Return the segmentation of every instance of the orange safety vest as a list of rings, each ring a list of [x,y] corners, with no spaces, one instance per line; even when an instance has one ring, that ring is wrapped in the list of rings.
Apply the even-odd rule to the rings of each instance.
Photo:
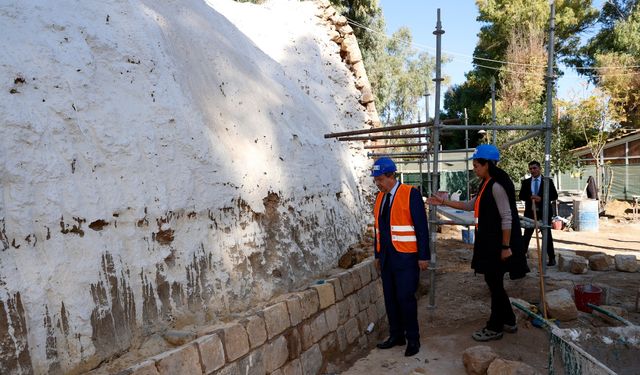
[[[484,191],[488,184],[491,179],[492,178],[487,179],[479,193],[476,198],[474,205],[474,219],[476,231],[478,228],[480,213],[480,201],[484,192]]]
[[[397,189],[391,206],[390,219],[390,224],[392,244],[398,252],[409,253],[416,253],[418,249],[415,230],[410,210],[410,194],[413,187],[409,185],[400,184]],[[385,193],[379,192],[376,198],[374,209],[374,227],[376,234],[376,251],[380,253],[379,217],[380,209]]]

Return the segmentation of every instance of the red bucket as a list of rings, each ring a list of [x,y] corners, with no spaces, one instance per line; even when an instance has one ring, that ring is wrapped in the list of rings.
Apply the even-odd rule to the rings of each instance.
[[[594,305],[600,305],[602,296],[602,289],[596,286],[588,284],[590,285],[576,285],[574,288],[574,294],[575,304],[578,310],[589,313],[593,310],[587,306],[587,303],[590,303]]]

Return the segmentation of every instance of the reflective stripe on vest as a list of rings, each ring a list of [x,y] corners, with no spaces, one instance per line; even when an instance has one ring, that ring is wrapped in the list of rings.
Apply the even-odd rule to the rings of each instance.
[[[400,184],[397,189],[392,203],[390,215],[391,238],[393,246],[398,252],[409,253],[417,253],[417,240],[410,210],[410,195],[412,186],[403,184]],[[380,252],[379,218],[380,210],[384,194],[380,192],[377,196],[374,208],[374,227],[376,234],[376,251]]]

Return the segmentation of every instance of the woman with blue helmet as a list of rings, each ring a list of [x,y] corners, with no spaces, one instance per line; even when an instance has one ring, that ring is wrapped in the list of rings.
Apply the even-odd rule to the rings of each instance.
[[[478,194],[474,199],[464,202],[450,201],[437,196],[429,197],[428,202],[432,205],[444,205],[463,210],[474,211],[476,226],[474,249],[471,267],[478,273],[483,274],[491,295],[491,315],[485,327],[473,333],[472,338],[477,341],[487,341],[503,338],[503,332],[513,333],[517,331],[516,319],[507,294],[504,288],[504,274],[509,271],[511,279],[522,278],[529,271],[524,254],[521,249],[521,230],[516,205],[514,184],[505,171],[496,166],[501,154],[494,145],[484,144],[477,147],[472,157],[474,173],[482,180]]]

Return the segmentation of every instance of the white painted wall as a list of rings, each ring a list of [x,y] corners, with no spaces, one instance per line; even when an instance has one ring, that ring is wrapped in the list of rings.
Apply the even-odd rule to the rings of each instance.
[[[349,145],[322,138],[325,133],[363,128],[364,116],[352,75],[340,59],[338,46],[328,39],[326,28],[315,19],[316,6],[311,2],[273,1],[261,6],[222,1],[126,1],[19,0],[0,3],[0,156],[0,373],[57,373],[90,369],[115,352],[128,347],[132,339],[166,325],[214,321],[232,311],[243,310],[275,294],[300,285],[331,267],[349,244],[356,242],[370,216],[363,194],[369,192],[368,161],[361,145]],[[102,220],[103,228],[88,225]]]

